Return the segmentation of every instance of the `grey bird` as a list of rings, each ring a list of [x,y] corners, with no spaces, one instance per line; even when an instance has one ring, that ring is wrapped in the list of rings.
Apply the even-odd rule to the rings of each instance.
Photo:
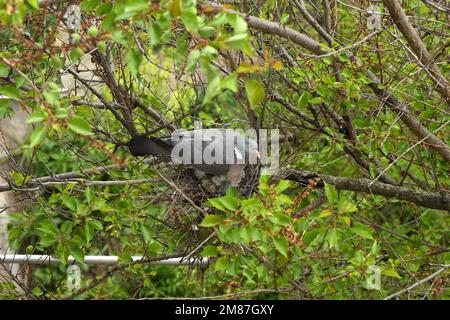
[[[172,136],[160,137],[152,137],[138,136],[134,137],[129,141],[128,146],[132,155],[137,156],[153,156],[163,158],[169,158],[176,164],[180,164],[191,167],[201,173],[216,176],[225,177],[233,186],[237,186],[244,175],[245,169],[248,164],[257,164],[260,157],[258,149],[258,144],[253,140],[243,135],[238,131],[230,129],[216,129],[179,130],[173,133]]]

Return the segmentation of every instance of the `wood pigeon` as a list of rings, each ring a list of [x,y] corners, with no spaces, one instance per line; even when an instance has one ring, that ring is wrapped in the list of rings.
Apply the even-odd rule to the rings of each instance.
[[[240,181],[245,174],[245,169],[248,164],[257,164],[260,157],[258,149],[258,144],[253,140],[241,134],[239,131],[230,129],[214,129],[176,130],[171,136],[161,137],[152,137],[138,136],[134,137],[129,141],[128,146],[132,155],[137,156],[145,156],[149,155],[164,158],[170,158],[174,163],[192,167],[197,173],[210,175],[216,177],[221,177],[230,182],[232,186],[238,186]]]

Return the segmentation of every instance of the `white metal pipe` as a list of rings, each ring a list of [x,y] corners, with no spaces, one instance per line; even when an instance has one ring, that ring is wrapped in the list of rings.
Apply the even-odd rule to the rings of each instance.
[[[16,254],[7,254],[3,255],[0,255],[0,263],[18,263],[41,264],[60,264],[62,261],[49,255],[38,255]],[[143,262],[152,265],[190,265],[205,266],[209,263],[209,258],[192,258],[186,259],[183,257],[179,257],[175,258],[172,258],[156,261]],[[94,265],[115,265],[119,263],[119,256],[91,256],[84,256],[84,263]],[[142,260],[144,261],[149,258],[141,256],[132,256],[132,261],[138,261]],[[68,263],[73,263],[77,260],[72,256],[69,256]]]

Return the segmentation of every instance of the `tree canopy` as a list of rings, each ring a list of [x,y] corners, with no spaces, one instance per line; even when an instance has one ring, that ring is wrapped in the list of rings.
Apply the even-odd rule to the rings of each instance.
[[[0,208],[0,215],[8,215],[8,247],[19,254],[50,255],[61,260],[61,264],[30,264],[15,276],[21,290],[12,290],[11,283],[0,281],[0,297],[112,299],[191,297],[294,299],[447,299],[446,287],[450,255],[447,245],[450,204],[449,90],[449,10],[445,1],[384,0],[380,1],[332,0],[259,1],[131,0],[0,0],[0,133],[2,146],[0,193],[13,192],[15,200]],[[126,145],[132,136],[168,136],[177,129],[193,129],[196,122],[207,128],[254,129],[279,129],[279,169],[270,175],[263,174],[252,179],[251,192],[242,193],[234,187],[219,195],[208,191],[185,168],[150,157],[132,157]],[[82,268],[81,286],[73,291],[66,284],[70,256]],[[24,139],[4,124],[25,111],[29,132]],[[119,256],[116,266],[84,264],[85,256]],[[163,260],[182,257],[189,263],[172,266],[157,264]]]

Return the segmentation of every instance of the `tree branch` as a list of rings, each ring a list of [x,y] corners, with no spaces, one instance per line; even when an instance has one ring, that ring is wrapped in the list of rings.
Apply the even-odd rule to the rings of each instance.
[[[385,298],[384,300],[389,300],[406,292],[408,292],[420,285],[426,282],[431,280],[437,276],[441,273],[445,271],[449,266],[450,265],[446,265],[434,273],[427,277],[419,281],[418,281],[409,287],[404,289]]]
[[[405,37],[414,53],[425,68],[427,68],[430,73],[430,77],[436,86],[436,89],[447,102],[450,103],[450,89],[447,81],[434,63],[432,56],[428,51],[417,32],[410,23],[400,4],[399,4],[397,0],[383,0],[384,5],[387,7],[392,18],[400,31]]]
[[[34,188],[38,188],[38,187],[46,184],[53,185],[60,183],[65,183],[71,179],[81,179],[88,176],[98,174],[104,173],[112,169],[124,169],[118,164],[113,164],[111,165],[101,166],[90,169],[85,170],[81,169],[81,171],[75,171],[53,175],[45,176],[37,178],[32,179],[25,184],[19,187],[12,185],[14,184],[8,183],[0,184],[0,192],[15,190],[21,190],[30,191],[27,189]],[[123,184],[124,181],[110,181],[106,183],[107,184]],[[151,158],[146,159],[142,161],[145,163],[153,163],[155,159]],[[142,178],[140,181],[136,180],[131,180],[132,184],[142,183]],[[90,181],[91,184],[97,184],[93,181]],[[105,181],[102,181],[102,185],[106,185],[105,184]]]
[[[442,141],[425,127],[413,116],[409,112],[406,106],[394,98],[392,93],[386,90],[379,89],[378,86],[381,82],[376,75],[369,70],[363,67],[360,59],[348,51],[346,52],[353,64],[360,68],[372,82],[368,84],[369,86],[380,99],[387,102],[387,105],[396,112],[399,113],[402,120],[414,134],[439,152],[446,161],[450,163],[450,148]],[[277,23],[241,13],[234,10],[226,9],[220,5],[207,1],[206,4],[214,9],[233,13],[242,16],[247,22],[248,26],[264,33],[277,35],[282,38],[286,39],[307,49],[318,55],[327,54],[333,50],[322,46],[316,41],[301,33]]]
[[[390,198],[396,198],[414,203],[416,205],[428,208],[442,210],[450,210],[450,196],[448,193],[440,192],[423,192],[408,188],[399,186],[395,186],[379,182],[372,182],[372,180],[363,178],[350,178],[319,174],[302,170],[290,169],[283,172],[279,175],[281,178],[302,183],[307,183],[308,180],[312,178],[318,177],[322,180],[317,185],[318,187],[322,187],[324,182],[333,186],[339,190],[346,190],[384,196]]]

